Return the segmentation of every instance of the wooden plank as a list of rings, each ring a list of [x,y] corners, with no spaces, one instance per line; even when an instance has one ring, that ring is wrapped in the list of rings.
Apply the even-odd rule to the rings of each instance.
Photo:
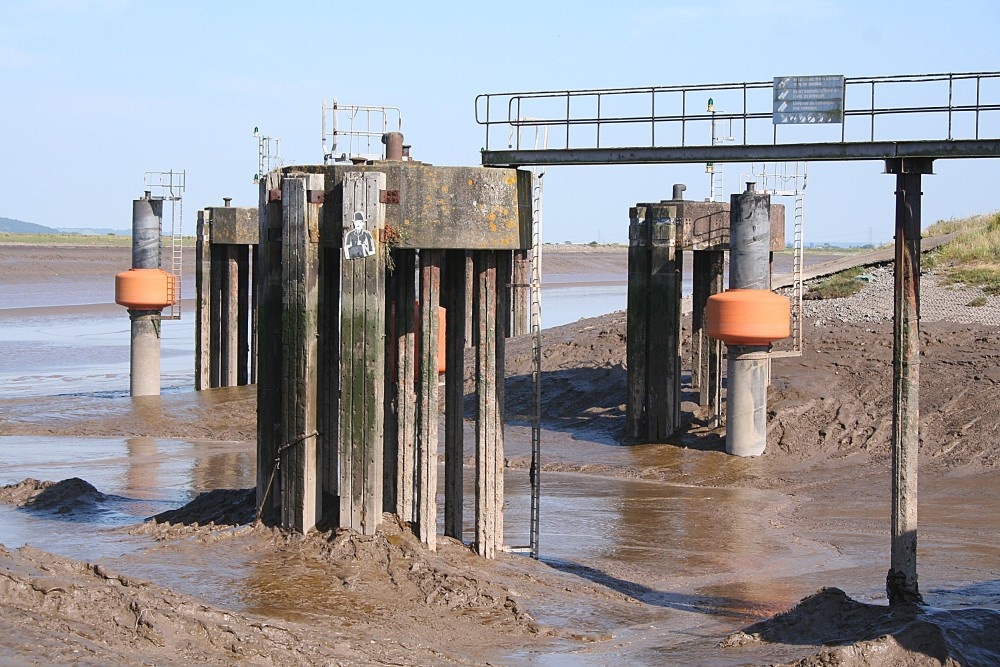
[[[344,175],[342,209],[344,257],[341,315],[341,492],[340,525],[365,534],[374,534],[382,515],[382,480],[385,360],[385,317],[384,313],[386,246],[381,242],[385,219],[385,205],[380,202],[380,192],[385,189],[385,174],[377,172],[355,172]]]
[[[417,524],[420,539],[431,550],[436,550],[438,441],[439,402],[438,395],[440,282],[443,252],[434,250],[421,250],[419,254],[420,284],[419,315],[420,321],[418,367],[419,376],[417,462],[418,511]]]
[[[239,331],[240,327],[239,310],[239,296],[240,292],[239,277],[238,246],[232,245],[225,245],[223,249],[225,257],[225,267],[223,277],[223,296],[222,319],[220,323],[221,335],[224,341],[223,350],[223,370],[219,385],[227,387],[236,386],[238,382],[239,350]]]
[[[529,294],[530,266],[527,250],[515,250],[513,254],[513,275],[511,291],[512,295],[512,319],[511,334],[515,336],[525,335],[529,328]]]
[[[650,268],[648,314],[648,362],[647,389],[648,441],[662,442],[675,433],[680,423],[680,328],[682,265],[676,246],[677,227],[674,217],[653,218],[650,222]]]
[[[309,204],[308,191],[322,188],[322,175],[296,175],[285,177],[282,183],[283,230],[282,249],[282,355],[284,359],[284,373],[281,380],[282,430],[281,478],[282,526],[287,529],[305,533],[315,526],[321,501],[318,481],[317,408],[318,236],[319,204]],[[314,186],[313,181],[319,181],[319,187]]]
[[[395,321],[398,303],[399,275],[397,264],[400,252],[389,248],[387,252],[389,256],[388,268],[385,278],[385,291],[386,295],[385,310],[386,326],[385,349],[384,416],[383,465],[383,512],[396,514],[399,440],[398,399],[397,372],[399,357],[397,330]]]
[[[210,373],[211,363],[211,251],[209,210],[199,210],[197,216],[196,239],[195,290],[196,311],[195,320],[195,390],[200,391],[211,387]]]
[[[222,323],[225,311],[225,277],[227,269],[227,255],[226,246],[211,245],[210,250],[211,259],[210,280],[210,298],[209,302],[210,314],[210,362],[209,371],[211,388],[224,386],[223,379],[225,370],[226,348],[226,340]]]
[[[476,346],[478,338],[478,291],[475,266],[472,251],[465,250],[465,284],[466,306],[465,338],[467,346]]]
[[[280,506],[280,478],[274,473],[281,431],[281,378],[283,374],[283,362],[281,354],[281,330],[278,324],[281,318],[282,232],[283,222],[281,200],[270,201],[268,193],[281,187],[279,172],[271,172],[260,184],[260,251],[258,255],[257,316],[262,325],[258,329],[257,404],[258,425],[257,430],[257,504],[265,521],[271,522]]]
[[[260,265],[260,245],[252,245],[250,249],[251,268],[250,273],[251,278],[250,283],[251,305],[249,316],[250,320],[250,375],[249,380],[250,384],[257,384],[258,352],[258,297],[259,289],[258,285]]]
[[[627,304],[626,362],[627,372],[626,421],[626,436],[632,439],[641,439],[647,436],[647,385],[649,262],[649,229],[646,220],[646,208],[642,206],[630,208]]]
[[[322,247],[320,251],[319,279],[321,287],[320,294],[318,344],[318,370],[319,376],[317,421],[319,434],[317,444],[319,452],[319,482],[321,498],[320,520],[327,525],[337,525],[340,507],[339,444],[340,386],[340,295],[341,254],[338,248]]]
[[[702,355],[700,360],[702,381],[699,399],[700,405],[708,408],[708,425],[713,428],[718,426],[721,416],[722,342],[707,336],[707,329],[702,329]],[[720,250],[702,251],[704,255],[703,268],[705,285],[705,302],[709,296],[724,292],[724,278],[725,252]]]
[[[466,335],[466,307],[467,301],[466,278],[466,251],[445,251],[445,277],[443,283],[444,306],[446,310],[445,432],[445,463],[444,534],[459,540],[463,538],[464,482],[464,374]]]
[[[250,330],[250,295],[252,287],[250,283],[250,255],[249,246],[232,246],[236,258],[238,274],[237,279],[238,288],[236,321],[237,325],[237,343],[236,384],[242,386],[249,383]]]
[[[402,521],[413,522],[416,516],[415,495],[416,480],[415,475],[417,426],[417,400],[415,383],[416,373],[416,322],[415,318],[416,294],[416,250],[396,250],[398,261],[395,268],[396,298],[395,334],[397,349],[397,360],[395,381],[397,430],[396,465],[396,504],[395,511]]]
[[[476,477],[476,551],[483,557],[492,559],[503,546],[503,387],[504,337],[498,327],[499,320],[507,311],[509,304],[504,287],[509,281],[510,253],[484,251],[477,253],[477,276],[479,311],[478,329],[480,341],[476,347],[477,404]]]

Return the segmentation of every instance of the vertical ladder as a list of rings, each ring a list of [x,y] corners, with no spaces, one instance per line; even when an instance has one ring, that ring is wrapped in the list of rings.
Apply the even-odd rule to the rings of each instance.
[[[531,489],[530,528],[530,546],[532,558],[539,559],[540,509],[541,405],[541,337],[542,207],[545,168],[535,168],[533,175],[532,202],[532,244],[530,292],[530,328],[532,339],[532,377],[534,400],[532,422],[530,479]]]
[[[168,263],[167,271],[174,275],[174,285],[168,291],[168,296],[172,302],[168,314],[161,314],[159,320],[181,320],[182,281],[183,277],[183,192],[186,187],[186,171],[177,172],[170,170],[162,172],[145,172],[144,181],[146,191],[159,193],[155,197],[162,199],[165,205],[169,203],[170,213],[170,251],[165,259]],[[161,216],[160,223],[161,253],[162,255],[163,222]]]
[[[529,326],[532,339],[532,368],[533,406],[531,418],[531,461],[529,469],[530,495],[529,541],[528,547],[518,546],[504,548],[507,552],[520,553],[529,553],[532,558],[539,559],[540,507],[541,432],[541,364],[542,354],[541,331],[541,312],[543,191],[545,168],[537,166],[532,168],[532,245],[530,253],[530,322]],[[535,128],[535,148],[547,148],[548,133],[547,128]],[[508,142],[514,141],[512,133]]]
[[[798,191],[795,198],[793,245],[793,292],[791,302],[791,334],[793,350],[800,357],[803,350],[803,292],[804,246],[803,242],[804,204],[804,196],[802,191]]]

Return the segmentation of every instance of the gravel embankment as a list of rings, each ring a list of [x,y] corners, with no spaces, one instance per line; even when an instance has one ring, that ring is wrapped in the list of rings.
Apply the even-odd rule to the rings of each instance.
[[[932,272],[921,276],[920,293],[920,312],[921,322],[939,321],[1000,326],[1000,297],[985,294],[982,289],[959,284],[943,286],[939,284],[936,276]],[[821,326],[827,321],[858,322],[891,322],[893,318],[893,269],[891,264],[872,268],[866,275],[869,279],[858,293],[848,298],[821,300],[804,300],[803,305],[804,314],[807,319],[815,320],[817,326]],[[985,298],[985,305],[975,306],[968,304],[978,298]],[[781,294],[790,295],[789,289],[782,289]]]

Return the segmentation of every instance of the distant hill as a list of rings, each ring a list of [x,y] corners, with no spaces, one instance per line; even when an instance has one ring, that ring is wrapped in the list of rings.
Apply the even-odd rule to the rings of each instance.
[[[19,220],[0,217],[0,233],[33,234],[86,235],[103,236],[108,235],[131,236],[131,229],[91,228],[53,228]]]
[[[37,224],[14,219],[0,217],[0,232],[15,233],[40,234],[58,234],[62,232],[52,228]]]

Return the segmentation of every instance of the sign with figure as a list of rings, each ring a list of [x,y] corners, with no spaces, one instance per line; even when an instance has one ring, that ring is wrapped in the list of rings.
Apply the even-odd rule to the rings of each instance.
[[[844,116],[845,77],[840,75],[828,75],[824,76],[807,76],[775,77],[773,83],[773,124],[797,124],[842,123]]]
[[[352,227],[346,232],[343,245],[346,259],[356,259],[368,257],[375,254],[375,246],[374,239],[370,231],[366,227],[366,220],[364,214],[357,210],[353,215]]]

